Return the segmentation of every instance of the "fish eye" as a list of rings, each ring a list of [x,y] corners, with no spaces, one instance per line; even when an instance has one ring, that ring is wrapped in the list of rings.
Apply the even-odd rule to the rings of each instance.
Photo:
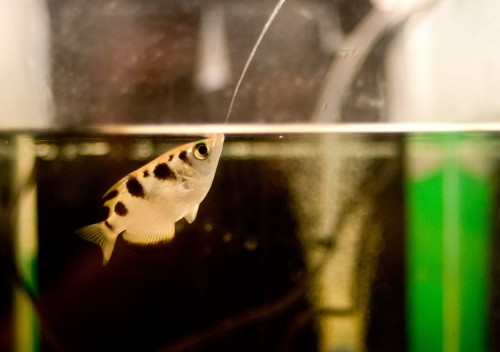
[[[194,146],[194,155],[197,159],[202,160],[204,160],[208,158],[210,154],[210,150],[209,146],[205,143],[199,143]]]

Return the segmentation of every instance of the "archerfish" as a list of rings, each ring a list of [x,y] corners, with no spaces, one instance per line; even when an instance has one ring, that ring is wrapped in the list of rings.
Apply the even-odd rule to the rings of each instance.
[[[189,224],[195,220],[199,206],[207,194],[213,181],[222,150],[224,139],[224,134],[217,134],[205,139],[182,145],[163,154],[154,160],[127,175],[107,191],[102,198],[103,206],[109,208],[109,215],[105,221],[80,228],[75,232],[82,238],[99,245],[102,249],[103,255],[103,265],[107,264],[112,254],[117,237],[122,234],[124,240],[130,243],[144,246],[168,242],[173,239],[175,232],[175,223],[184,217]]]

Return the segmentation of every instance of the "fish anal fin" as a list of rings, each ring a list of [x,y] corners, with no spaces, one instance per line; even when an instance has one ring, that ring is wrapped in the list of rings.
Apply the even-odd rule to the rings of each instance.
[[[102,222],[86,226],[75,231],[77,235],[86,240],[96,244],[100,246],[102,250],[103,254],[103,265],[106,265],[110,258],[114,248],[116,238],[110,230]]]
[[[175,227],[174,222],[163,231],[155,232],[138,232],[126,230],[123,234],[123,239],[127,242],[131,244],[146,246],[169,242],[172,240],[175,234]]]
[[[196,218],[199,206],[199,204],[196,204],[195,206],[188,211],[184,217],[188,223],[193,223]]]

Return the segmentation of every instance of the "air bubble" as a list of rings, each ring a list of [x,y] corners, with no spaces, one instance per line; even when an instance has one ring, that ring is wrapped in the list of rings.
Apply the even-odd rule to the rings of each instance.
[[[77,157],[78,153],[78,149],[76,145],[72,144],[67,144],[69,145],[64,146],[62,150],[62,154],[65,159],[73,159]]]
[[[247,239],[244,243],[244,248],[250,251],[253,251],[257,249],[258,247],[258,241],[254,238],[250,238],[252,239]]]
[[[110,147],[108,143],[104,142],[96,142],[92,143],[83,143],[79,144],[78,149],[80,155],[93,156],[101,156],[106,155],[110,152]]]
[[[41,144],[36,146],[36,155],[43,160],[54,160],[57,156],[59,153],[58,147],[56,145],[50,144]]]
[[[139,142],[133,145],[131,149],[131,153],[130,158],[133,160],[141,160],[146,159],[151,157],[154,151],[154,149],[152,143],[148,141],[143,141],[145,142]]]
[[[222,238],[223,242],[228,243],[232,241],[233,237],[234,236],[230,233],[228,232],[224,234]]]

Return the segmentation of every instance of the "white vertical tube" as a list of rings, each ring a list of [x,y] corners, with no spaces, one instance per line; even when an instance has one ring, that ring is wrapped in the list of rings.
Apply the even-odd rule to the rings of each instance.
[[[49,20],[45,0],[28,0],[24,1],[6,0],[0,0],[0,128],[35,128],[46,127],[50,123],[51,109],[51,93],[49,81]]]
[[[414,16],[394,42],[387,59],[388,84],[388,108],[389,120],[395,122],[475,122],[498,121],[500,114],[500,100],[497,95],[500,90],[500,49],[498,37],[500,30],[500,2],[493,0],[441,0],[423,16]]]
[[[201,16],[199,49],[198,58],[198,65],[196,75],[196,85],[202,91],[208,93],[223,89],[228,85],[231,78],[231,67],[225,29],[224,12],[223,8],[221,4],[213,4],[204,7]]]

